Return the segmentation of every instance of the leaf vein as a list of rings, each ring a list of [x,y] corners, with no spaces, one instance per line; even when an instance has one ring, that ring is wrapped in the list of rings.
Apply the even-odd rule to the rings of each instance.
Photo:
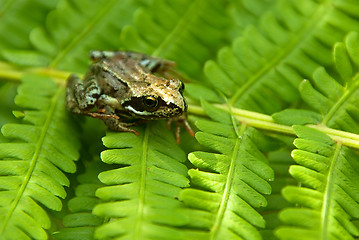
[[[173,46],[173,42],[184,32],[184,29],[190,25],[191,21],[190,19],[198,16],[199,9],[202,9],[204,2],[203,0],[197,0],[192,2],[192,3],[188,8],[186,12],[178,23],[173,29],[173,31],[169,34],[167,36],[158,48],[154,51],[152,55],[155,56],[164,56],[167,51],[168,51],[169,47]]]
[[[93,17],[91,22],[85,27],[83,29],[80,33],[76,34],[76,38],[75,36],[72,41],[61,51],[57,54],[56,58],[50,63],[51,68],[56,68],[59,63],[66,57],[67,53],[69,53],[73,47],[77,45],[77,43],[81,41],[85,36],[89,34],[94,27],[100,22],[101,18],[107,14],[112,9],[114,4],[118,3],[118,1],[114,0],[113,0],[109,2],[105,6],[102,11],[99,11],[97,15]]]
[[[336,168],[336,164],[338,160],[340,152],[342,148],[342,147],[341,143],[337,143],[336,146],[331,162],[330,167],[328,171],[328,173],[326,185],[324,192],[323,204],[322,209],[322,239],[330,239],[330,232],[329,230],[330,226],[329,219],[331,216],[330,207],[331,209],[331,201],[335,201],[332,196],[334,186],[336,182],[334,178],[334,172]]]

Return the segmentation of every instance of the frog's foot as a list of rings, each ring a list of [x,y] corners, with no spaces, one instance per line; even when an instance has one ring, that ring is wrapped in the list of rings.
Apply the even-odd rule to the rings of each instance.
[[[187,117],[184,113],[183,115],[173,118],[169,119],[167,123],[167,128],[171,129],[171,123],[175,121],[176,122],[176,126],[175,135],[177,144],[180,144],[180,134],[181,126],[183,125],[189,134],[193,137],[195,136],[195,134],[188,122],[187,119]]]
[[[139,135],[138,131],[134,130],[128,127],[135,125],[134,123],[126,123],[122,122],[118,119],[112,118],[106,118],[108,119],[104,119],[105,124],[107,125],[109,129],[114,131],[121,132],[130,132],[136,135]]]
[[[68,79],[66,89],[67,109],[71,112],[78,114],[82,114],[86,115],[89,110],[94,107],[100,92],[100,90],[97,84],[95,79],[92,79],[85,83],[85,85],[77,75],[71,74]]]

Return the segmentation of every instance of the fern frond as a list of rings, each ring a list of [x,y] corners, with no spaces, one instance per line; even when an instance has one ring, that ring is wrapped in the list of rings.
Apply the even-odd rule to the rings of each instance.
[[[5,55],[6,59],[19,65],[36,66],[48,66],[59,69],[78,72],[85,72],[88,66],[88,54],[89,50],[94,49],[114,50],[119,48],[119,37],[122,27],[132,20],[132,10],[137,8],[135,1],[130,0],[118,1],[114,0],[108,1],[97,1],[95,2],[84,0],[77,1],[73,0],[63,1],[53,11],[49,13],[46,19],[46,26],[40,26],[32,30],[30,36],[30,40],[32,45],[35,50],[24,51],[12,50],[7,50]]]
[[[96,206],[93,211],[96,215],[109,219],[109,222],[96,229],[95,237],[101,239],[115,238],[120,239],[177,239],[179,232],[173,227],[183,225],[187,219],[174,210],[180,206],[180,202],[176,199],[179,195],[181,188],[188,186],[187,169],[183,163],[185,159],[184,153],[175,143],[173,134],[169,131],[164,131],[163,122],[152,122],[144,126],[139,136],[129,133],[118,133],[108,132],[103,139],[104,145],[110,149],[102,152],[101,157],[104,162],[110,164],[117,164],[117,168],[112,170],[103,172],[99,175],[99,179],[108,186],[98,189],[96,195],[104,202]]]
[[[101,201],[94,195],[97,189],[104,186],[98,179],[98,174],[102,171],[106,170],[106,166],[100,163],[99,159],[93,161],[86,165],[85,173],[78,176],[79,185],[75,188],[75,197],[69,200],[68,207],[71,213],[65,216],[62,222],[65,228],[60,229],[60,231],[53,234],[56,240],[61,240],[94,239],[94,232],[96,227],[101,225],[104,221],[104,219],[92,214],[93,208]]]
[[[2,131],[4,136],[13,140],[13,142],[0,144],[0,179],[1,183],[0,200],[0,236],[4,239],[47,239],[46,229],[50,228],[51,223],[44,207],[57,211],[61,210],[62,204],[60,198],[65,198],[66,194],[63,186],[69,186],[69,181],[63,172],[74,172],[76,168],[74,162],[78,157],[79,142],[74,138],[76,131],[73,127],[65,109],[64,98],[64,89],[60,88],[50,79],[37,76],[28,76],[23,79],[23,83],[19,86],[16,98],[16,104],[25,110],[16,114],[22,116],[24,122],[20,124],[11,123],[3,126]]]
[[[317,112],[297,109],[295,110],[286,110],[273,115],[274,120],[280,123],[289,125],[296,124],[321,124],[328,127],[355,133],[359,133],[359,126],[358,122],[359,116],[359,111],[358,107],[359,99],[359,80],[358,75],[359,59],[357,55],[358,48],[356,47],[359,43],[359,34],[355,32],[351,32],[345,39],[345,43],[337,43],[334,48],[333,55],[334,62],[338,75],[331,76],[323,67],[319,67],[313,74],[313,84],[308,80],[304,80],[300,85],[300,93],[303,100],[307,103],[309,107]]]
[[[223,48],[218,52],[217,61],[208,61],[205,66],[204,72],[208,80],[219,90],[231,99],[231,103],[236,107],[269,114],[279,111],[290,104],[299,100],[298,86],[302,79],[310,76],[318,66],[329,66],[331,62],[331,48],[334,43],[341,40],[348,31],[346,26],[359,27],[359,15],[352,15],[351,7],[356,7],[356,3],[349,1],[347,5],[325,1],[306,0],[302,1],[285,1],[281,0],[276,2],[275,10],[264,14],[261,18],[261,23],[259,27],[249,26],[243,34],[233,41],[232,46]],[[338,20],[342,24],[336,24]]]
[[[288,186],[283,189],[283,196],[291,203],[297,204],[302,208],[289,208],[283,211],[279,217],[287,226],[283,226],[278,229],[276,233],[280,239],[352,239],[359,236],[359,228],[353,223],[353,219],[359,219],[359,190],[358,185],[359,181],[358,174],[358,155],[353,152],[339,143],[334,142],[331,138],[316,130],[307,127],[299,126],[295,126],[294,128],[298,137],[294,143],[297,149],[292,152],[293,159],[302,166],[293,165],[289,170],[292,176],[302,184],[302,187]]]
[[[152,1],[147,7],[143,7],[136,11],[134,19],[134,26],[129,26],[125,27],[121,35],[121,47],[125,49],[130,49],[145,52],[152,55],[159,56],[173,60],[177,62],[179,69],[188,75],[194,77],[199,76],[204,62],[208,59],[213,58],[218,48],[225,44],[226,36],[223,32],[229,28],[229,20],[226,14],[227,3],[225,1],[205,0],[196,0],[174,1],[164,0],[162,1]]]
[[[193,152],[189,154],[189,159],[198,169],[188,170],[194,188],[184,189],[181,194],[181,200],[191,209],[188,213],[190,220],[189,227],[196,229],[194,233],[203,232],[202,238],[196,238],[190,235],[186,239],[261,239],[261,235],[256,228],[264,228],[265,222],[263,218],[255,209],[266,206],[267,202],[263,194],[271,194],[271,188],[268,182],[273,180],[275,174],[268,164],[268,161],[261,151],[268,151],[277,148],[279,143],[263,135],[256,130],[245,125],[233,125],[232,118],[223,110],[217,109],[203,101],[203,107],[209,116],[223,116],[218,122],[203,120],[198,121],[196,125],[200,130],[196,135],[197,140],[204,146],[214,151],[212,152]]]

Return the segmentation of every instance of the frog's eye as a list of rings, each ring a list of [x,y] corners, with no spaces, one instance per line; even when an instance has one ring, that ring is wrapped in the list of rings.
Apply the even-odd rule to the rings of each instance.
[[[158,99],[156,97],[150,96],[145,96],[142,98],[142,102],[145,108],[146,109],[150,111],[151,110],[155,110],[158,105]]]

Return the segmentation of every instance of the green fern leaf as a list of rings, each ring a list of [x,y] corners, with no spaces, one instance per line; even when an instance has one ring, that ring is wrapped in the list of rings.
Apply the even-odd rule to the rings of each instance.
[[[348,31],[346,25],[351,24],[354,29],[358,25],[359,15],[352,16],[351,7],[356,7],[355,3],[350,1],[345,4],[322,1],[306,0],[304,1],[277,1],[274,10],[265,14],[261,18],[261,23],[258,27],[248,26],[241,36],[235,39],[230,47],[224,47],[218,52],[217,61],[210,60],[205,64],[204,73],[213,86],[230,98],[231,103],[236,107],[264,113],[274,113],[299,100],[298,86],[303,78],[308,78],[318,66],[330,66],[331,47],[336,42],[341,40]],[[332,29],[337,17],[341,18],[341,24],[335,24],[336,31]]]
[[[101,157],[104,162],[110,164],[117,164],[118,168],[103,172],[99,175],[99,179],[108,186],[98,189],[96,195],[104,202],[96,206],[93,211],[96,215],[107,218],[109,222],[99,227],[95,233],[95,237],[101,239],[113,238],[124,239],[130,238],[137,239],[151,239],[155,238],[168,239],[175,239],[180,232],[173,227],[183,225],[187,220],[175,210],[182,204],[176,199],[179,195],[181,188],[188,186],[187,169],[182,162],[186,160],[183,151],[176,145],[172,133],[168,131],[163,131],[163,122],[155,122],[146,124],[144,131],[140,131],[140,135],[136,136],[131,133],[115,133],[109,132],[103,139],[104,145],[110,149],[102,152]]]
[[[302,98],[313,111],[302,110],[298,109],[286,110],[273,115],[273,119],[277,122],[288,125],[299,124],[321,124],[328,127],[355,133],[359,133],[358,114],[359,114],[358,107],[359,97],[357,72],[359,64],[358,57],[355,52],[357,50],[355,46],[359,43],[358,33],[352,31],[345,39],[345,43],[336,43],[333,52],[333,58],[338,75],[332,76],[326,71],[324,67],[320,67],[315,70],[313,74],[313,84],[308,80],[304,80],[300,85],[300,93]]]
[[[328,74],[324,68],[319,68],[314,72],[313,77],[314,86],[308,81],[303,81],[300,87],[302,98],[311,107],[322,115],[322,119],[321,124],[329,127],[354,133],[359,133],[358,114],[358,104],[359,100],[358,81],[355,73],[358,68],[356,64],[357,58],[356,53],[351,53],[357,49],[351,47],[354,43],[359,45],[359,39],[358,34],[353,32],[346,37],[345,44],[336,44],[333,52],[336,66],[339,74],[343,79],[339,77],[333,77]],[[355,74],[349,78],[348,73],[350,73],[355,70],[352,74]]]
[[[30,49],[20,50],[6,50],[6,56],[11,61],[20,65],[41,66],[50,66],[54,68],[78,72],[83,72],[87,69],[88,63],[88,52],[93,49],[115,50],[119,48],[119,35],[121,28],[132,20],[131,10],[137,7],[134,1],[129,0],[121,1],[101,1],[91,2],[86,0],[76,1],[71,0],[69,1],[63,1],[53,11],[48,14],[45,27],[41,26],[32,30],[30,34],[30,39],[32,46],[35,50]]]
[[[265,224],[263,217],[254,209],[266,206],[267,202],[263,194],[271,194],[271,188],[268,182],[273,180],[274,174],[261,150],[261,149],[272,150],[279,146],[273,143],[273,139],[266,137],[254,129],[244,126],[233,126],[232,119],[224,110],[217,109],[207,103],[203,105],[209,116],[222,116],[222,122],[216,122],[205,120],[198,121],[196,125],[201,131],[196,134],[197,140],[204,146],[209,148],[215,152],[193,152],[189,154],[189,161],[199,169],[188,170],[194,188],[184,189],[181,194],[181,199],[191,210],[187,213],[192,220],[188,226],[195,229],[194,234],[202,232],[203,236],[197,239],[262,239],[256,227],[263,228]],[[188,234],[187,239],[195,239],[194,235]]]
[[[24,123],[20,124],[11,123],[3,126],[2,132],[5,137],[15,140],[13,142],[0,144],[0,172],[1,176],[0,207],[0,236],[4,239],[47,239],[46,229],[50,228],[51,222],[43,207],[57,211],[61,210],[62,204],[60,198],[65,198],[66,194],[63,186],[69,186],[69,181],[62,171],[69,172],[75,172],[76,167],[73,161],[78,158],[79,141],[73,137],[75,132],[69,119],[64,106],[64,90],[60,88],[50,79],[37,76],[29,76],[24,78],[15,100],[17,105],[25,109],[22,113]]]
[[[323,119],[321,115],[315,112],[301,109],[286,109],[282,111],[274,114],[272,116],[276,123],[277,122],[282,124],[291,125],[299,124],[298,125],[312,124],[316,124],[320,123]]]
[[[297,204],[302,208],[289,208],[283,211],[279,217],[287,226],[283,226],[278,229],[276,233],[280,239],[351,239],[355,236],[359,236],[359,230],[351,220],[359,218],[359,192],[358,183],[357,160],[358,156],[349,149],[334,141],[324,134],[316,130],[301,126],[295,126],[294,129],[299,137],[294,143],[299,148],[292,152],[292,157],[300,166],[293,165],[290,169],[291,175],[302,184],[302,187],[288,186],[283,189],[283,195],[289,202]]]

